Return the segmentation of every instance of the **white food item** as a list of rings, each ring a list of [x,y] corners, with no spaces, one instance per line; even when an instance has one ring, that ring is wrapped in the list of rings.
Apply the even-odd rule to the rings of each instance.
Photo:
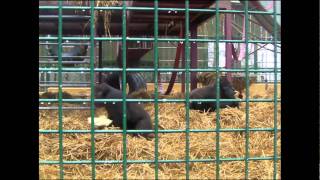
[[[108,126],[112,123],[112,120],[107,118],[105,115],[101,115],[103,116],[96,117],[94,118],[95,128],[102,128]],[[89,124],[91,124],[91,117],[88,117],[87,119]]]

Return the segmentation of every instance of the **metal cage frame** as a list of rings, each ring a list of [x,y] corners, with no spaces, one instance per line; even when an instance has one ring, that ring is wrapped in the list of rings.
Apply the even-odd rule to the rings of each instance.
[[[158,4],[158,0],[154,0],[154,7],[128,7],[124,0],[121,7],[96,7],[94,1],[90,1],[90,6],[86,7],[72,6],[63,6],[62,1],[58,1],[58,6],[40,6],[39,9],[54,10],[58,10],[58,37],[39,37],[40,41],[58,41],[58,68],[39,68],[39,72],[58,72],[58,99],[39,99],[39,103],[46,102],[58,102],[58,108],[59,130],[39,130],[39,134],[59,134],[59,161],[39,160],[40,165],[45,164],[57,164],[60,168],[60,179],[64,179],[64,164],[92,164],[92,179],[96,178],[96,164],[123,164],[123,179],[127,179],[127,165],[131,163],[151,163],[155,164],[155,179],[158,179],[159,163],[185,163],[186,172],[185,177],[189,180],[190,162],[209,162],[216,163],[216,179],[220,179],[219,166],[222,161],[245,161],[245,179],[248,179],[249,171],[248,165],[250,161],[257,160],[270,160],[274,162],[273,178],[277,179],[277,162],[282,158],[278,156],[277,147],[277,133],[282,130],[276,127],[277,121],[277,104],[282,100],[278,98],[277,89],[277,73],[281,73],[281,69],[277,68],[277,48],[275,48],[274,59],[275,68],[265,69],[256,69],[248,67],[248,43],[273,43],[274,47],[281,42],[278,38],[278,29],[274,25],[273,32],[273,40],[248,40],[248,18],[249,14],[271,15],[275,17],[280,15],[276,10],[275,3],[273,4],[274,12],[248,11],[248,1],[244,1],[244,11],[234,10],[220,10],[219,5],[220,1],[216,0],[216,5],[214,9],[193,9],[189,8],[189,0],[185,0],[185,8],[159,8]],[[190,99],[190,74],[193,72],[215,72],[218,74],[221,72],[244,72],[246,81],[246,99],[220,99],[219,95],[220,89],[217,85],[217,99]],[[221,40],[218,30],[215,39],[199,39],[189,38],[190,27],[189,14],[192,11],[214,13],[219,20],[220,13],[244,13],[245,19],[245,40]],[[155,129],[142,131],[136,130],[126,130],[126,102],[154,102],[155,114]],[[94,102],[122,102],[123,114],[123,130],[94,130]],[[155,160],[127,160],[127,153],[126,148],[127,134],[138,132],[155,132]],[[91,113],[91,130],[63,130],[63,102],[89,102]],[[91,133],[91,160],[67,161],[63,160],[63,133]],[[90,72],[90,77],[91,99],[62,99],[62,72]],[[62,48],[63,40],[82,41],[90,41],[90,68],[62,68]],[[62,9],[67,9],[80,10],[84,9],[90,11],[90,37],[67,37],[63,36],[62,27]],[[97,133],[123,133],[123,160],[106,160],[104,161],[95,159],[95,144],[94,135]],[[126,97],[126,72],[154,72],[154,87],[155,99],[130,99]],[[94,74],[97,72],[116,72],[114,71],[122,72],[122,99],[94,99]],[[154,11],[154,38],[139,38],[126,36],[126,18],[128,10],[139,10]],[[158,113],[158,104],[165,102],[176,102],[185,103],[186,110],[185,115],[186,125],[186,129],[176,130],[158,130],[158,124],[159,120]],[[126,68],[126,49],[127,41],[150,41],[154,43],[154,68]],[[95,53],[94,50],[95,41],[118,41],[122,42],[122,58],[123,68],[94,68]],[[158,160],[158,149],[159,133],[174,133],[180,132],[185,133],[186,143],[186,155],[185,159],[171,160]],[[113,10],[122,11],[122,37],[95,37],[94,12],[97,10]],[[203,102],[216,102],[217,107],[216,112],[216,129],[189,129],[189,115],[190,107],[189,103],[194,101]],[[158,88],[158,72],[185,72],[185,99],[159,99]],[[185,38],[158,38],[158,17],[159,11],[169,11],[183,11],[185,14]],[[185,43],[185,68],[173,69],[175,68],[158,68],[158,42],[166,41],[175,42],[179,41]],[[214,159],[198,159],[190,160],[189,153],[190,148],[189,135],[190,132],[216,132],[216,154]],[[245,69],[228,69],[219,67],[219,42],[225,42],[246,43],[246,48]],[[237,129],[224,129],[220,128],[220,110],[219,106],[220,102],[232,102],[245,102],[246,116],[246,127]],[[264,72],[274,73],[275,77],[274,86],[274,97],[270,99],[249,99],[249,73]],[[190,68],[190,44],[194,42],[215,42],[215,67],[208,69],[198,69]],[[245,139],[246,149],[244,158],[221,158],[219,149],[220,147],[220,132],[245,132]],[[274,128],[249,128],[249,102],[274,102]],[[270,157],[249,157],[249,132],[253,131],[268,131],[274,133],[274,155]],[[216,21],[216,29],[219,29],[219,21]],[[216,83],[219,83],[221,77],[217,76]],[[276,17],[273,22],[276,23]]]

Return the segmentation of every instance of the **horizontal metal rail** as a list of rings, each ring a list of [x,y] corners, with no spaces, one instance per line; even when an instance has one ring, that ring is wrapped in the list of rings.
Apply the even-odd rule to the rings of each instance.
[[[94,40],[99,41],[120,41],[123,39],[120,37],[94,37]],[[181,38],[158,38],[158,41],[161,42],[185,42],[185,39]],[[148,38],[140,37],[127,37],[126,40],[129,41],[154,41],[154,38],[150,37]],[[90,40],[90,37],[62,37],[62,40],[68,40],[79,41]],[[248,43],[270,44],[275,42],[272,40],[249,40]],[[190,37],[189,42],[216,42],[216,39],[191,39]],[[244,43],[247,41],[243,40],[226,40],[222,39],[218,41],[220,42],[233,43]],[[54,41],[58,39],[58,37],[45,37],[43,36],[38,38],[40,39],[38,40]],[[281,44],[281,41],[276,41],[276,44]]]
[[[85,60],[83,61],[63,61],[60,63],[65,64],[89,64],[90,62]],[[40,64],[58,64],[58,61],[39,61]]]
[[[92,109],[88,106],[89,107],[62,107],[62,110],[88,110]],[[59,107],[39,107],[39,110],[58,110]]]
[[[186,100],[184,99],[175,99],[171,98],[173,99],[159,99],[158,102],[161,103],[169,103],[182,102],[186,102]],[[155,100],[153,99],[136,99],[128,98],[127,97],[126,102],[155,102]],[[62,99],[62,102],[90,102],[90,99]],[[122,102],[122,99],[94,99],[94,102]],[[218,100],[214,99],[191,99],[188,101],[193,102],[215,102]],[[249,102],[273,102],[276,100],[272,99],[248,99]],[[221,99],[218,101],[223,102],[246,102],[246,100],[242,99]],[[39,99],[39,102],[58,102],[58,99]],[[281,101],[281,99],[277,99],[276,101]]]
[[[96,160],[95,163],[98,164],[121,164],[124,162],[120,160]],[[154,163],[154,160],[127,160],[126,159],[127,163],[134,164],[151,163]],[[190,159],[189,162],[198,163],[203,163],[214,162],[217,160],[215,159]],[[64,161],[64,164],[91,164],[91,161],[89,160],[80,160],[76,161]],[[248,159],[249,161],[266,160],[272,160],[275,158],[273,157],[249,157]],[[160,160],[159,158],[158,162],[161,163],[184,163],[187,161],[185,160]],[[220,158],[220,161],[244,161],[245,158],[240,157],[238,158]],[[39,163],[42,164],[59,164],[59,161],[54,161],[40,160]],[[280,160],[282,158],[279,156],[277,156],[276,160]]]
[[[275,69],[276,71],[281,72],[281,68],[263,68],[257,69],[253,68],[249,68],[249,73],[251,72],[272,73],[273,73]],[[90,68],[64,68],[63,67],[62,72],[90,72]],[[123,68],[94,68],[95,73],[96,72],[121,72]],[[153,68],[127,68],[126,71],[129,72],[153,72]],[[158,68],[159,73],[160,72],[184,72],[187,70],[179,68],[177,69],[171,68]],[[203,68],[191,69],[190,67],[190,72],[215,72],[217,68],[212,67],[214,68],[207,69]],[[246,70],[244,69],[233,69],[219,68],[220,73],[221,72],[246,72]],[[58,68],[55,68],[52,67],[48,68],[39,68],[39,71],[44,72],[54,71],[58,71]]]
[[[62,9],[67,10],[90,10],[90,7],[88,6],[63,6]],[[146,11],[152,11],[156,8],[152,7],[126,7],[127,10]],[[190,8],[189,11],[192,12],[203,12],[214,13],[218,10],[214,9],[208,9],[202,8],[204,9],[194,8]],[[218,9],[219,13],[226,13],[239,14],[243,14],[246,12],[242,10],[230,10]],[[118,6],[115,6],[111,7],[94,7],[94,10],[122,10],[122,7]],[[158,8],[159,11],[170,11],[172,12],[176,11],[178,12],[187,10],[184,8]],[[270,15],[274,15],[274,13],[273,12],[257,11],[248,11],[248,14],[259,14]],[[58,8],[58,6],[39,6],[39,10],[57,10]],[[276,13],[276,15],[281,15],[281,13]]]
[[[90,87],[90,84],[69,84],[65,83],[67,84],[61,84],[63,87]],[[58,87],[59,85],[59,84],[55,84],[49,83],[51,84],[39,84],[39,87]]]
[[[158,129],[158,132],[161,133],[182,133],[186,132],[186,130],[178,129]],[[246,128],[220,128],[219,131],[222,132],[245,132],[246,130]],[[217,132],[217,129],[190,129],[190,132],[195,133],[208,133],[212,132],[213,133]],[[274,130],[274,128],[250,128],[247,130],[254,132],[259,132],[263,131],[268,132],[273,132]],[[91,133],[91,130],[62,130],[62,133],[85,133],[83,134]],[[94,130],[94,133],[123,133],[123,130]],[[128,130],[125,132],[133,134],[134,133],[150,133],[155,131],[153,130]],[[59,133],[59,130],[46,130],[40,129],[39,132],[41,134],[54,134]],[[279,131],[282,129],[278,129]]]

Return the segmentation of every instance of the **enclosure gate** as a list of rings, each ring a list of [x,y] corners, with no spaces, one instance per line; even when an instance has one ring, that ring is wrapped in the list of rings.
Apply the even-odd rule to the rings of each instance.
[[[193,9],[189,8],[189,0],[185,0],[185,8],[158,8],[158,0],[154,0],[154,7],[127,7],[124,0],[121,7],[95,7],[95,1],[90,1],[90,7],[68,6],[69,7],[62,6],[62,1],[58,1],[58,6],[39,6],[39,9],[54,10],[58,10],[58,37],[39,37],[39,40],[52,41],[58,41],[58,68],[39,68],[40,72],[58,71],[59,92],[58,99],[40,99],[39,102],[58,102],[58,106],[59,130],[39,130],[39,134],[59,134],[59,161],[40,160],[40,165],[47,164],[57,164],[60,168],[60,179],[64,179],[64,164],[92,164],[92,179],[96,178],[96,164],[123,164],[123,179],[127,179],[127,163],[155,163],[155,179],[158,179],[158,167],[159,163],[185,163],[186,172],[185,177],[189,180],[190,162],[209,162],[216,163],[216,179],[220,179],[219,168],[219,164],[223,161],[245,161],[245,179],[248,179],[248,162],[254,160],[272,160],[274,164],[273,176],[275,180],[277,176],[277,161],[281,159],[277,154],[277,132],[281,130],[276,127],[277,121],[277,102],[282,101],[278,99],[277,88],[277,74],[282,71],[277,68],[277,52],[274,52],[275,68],[269,69],[249,69],[248,64],[248,43],[273,43],[274,47],[281,42],[277,38],[276,18],[273,18],[273,41],[251,40],[248,39],[248,14],[261,14],[277,16],[281,14],[276,12],[276,4],[273,3],[273,12],[249,11],[248,6],[248,1],[243,2],[245,6],[244,11],[234,10],[219,10],[219,1],[217,0],[215,9]],[[190,72],[223,72],[245,72],[246,86],[246,97],[244,100],[236,99],[220,99],[219,94],[220,89],[217,85],[217,99],[189,99],[190,91]],[[245,17],[245,40],[220,40],[219,31],[219,21],[216,21],[217,34],[215,39],[189,39],[189,11],[208,12],[214,13],[218,20],[220,13],[244,13]],[[123,130],[94,130],[94,102],[123,102]],[[155,114],[155,130],[126,130],[126,102],[154,102]],[[91,110],[91,130],[63,130],[62,105],[63,102],[90,102]],[[155,160],[127,160],[126,143],[126,134],[136,132],[155,132]],[[91,99],[62,99],[62,72],[90,72],[91,82]],[[158,130],[158,103],[162,102],[181,102],[185,103],[186,109],[186,130]],[[91,161],[84,160],[74,161],[63,161],[63,133],[91,133]],[[68,40],[79,41],[90,40],[90,68],[62,68],[62,40]],[[155,99],[130,99],[126,98],[126,72],[154,72],[155,95]],[[119,161],[113,160],[95,160],[95,144],[94,133],[123,133],[123,160]],[[68,37],[62,36],[62,9],[86,10],[90,10],[90,37]],[[126,12],[130,10],[139,10],[154,11],[154,38],[142,38],[126,37]],[[122,41],[122,58],[123,68],[94,68],[94,41]],[[123,99],[94,99],[94,72],[115,72],[122,72],[122,91]],[[186,155],[185,159],[175,160],[158,160],[158,133],[173,133],[184,132],[186,135]],[[126,68],[126,41],[150,41],[154,43],[154,68]],[[216,129],[208,129],[202,130],[198,129],[190,130],[189,125],[189,102],[193,101],[202,102],[216,102],[217,107],[216,112]],[[158,71],[163,72],[185,72],[186,90],[185,89],[186,99],[158,99]],[[122,37],[95,37],[94,10],[111,10],[122,11]],[[185,45],[185,49],[186,67],[181,69],[158,68],[158,41],[183,42]],[[201,159],[189,160],[189,132],[216,132],[216,155],[214,159]],[[185,38],[158,38],[158,11],[185,11]],[[220,115],[219,102],[232,102],[230,101],[245,102],[246,106],[246,128],[232,129],[220,129]],[[246,52],[245,69],[231,69],[219,68],[219,42],[236,43],[246,43]],[[245,158],[221,158],[219,152],[219,132],[238,132],[245,132],[246,146]],[[269,72],[274,73],[275,77],[274,86],[274,95],[273,99],[249,99],[249,72]],[[215,68],[205,69],[190,69],[190,42],[215,42],[216,46],[215,53]],[[249,102],[274,102],[274,128],[249,128]],[[270,157],[249,157],[249,131],[265,131],[274,132],[274,155]],[[219,83],[220,77],[218,76],[216,83]],[[273,50],[277,51],[277,47]]]

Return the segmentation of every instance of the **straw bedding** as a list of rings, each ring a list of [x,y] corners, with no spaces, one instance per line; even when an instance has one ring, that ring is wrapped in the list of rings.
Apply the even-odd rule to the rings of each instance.
[[[72,134],[63,134],[64,160],[91,160],[91,134]],[[96,160],[122,160],[123,155],[122,134],[107,134],[95,134],[95,156]],[[185,160],[186,137],[185,133],[159,134],[159,160]],[[216,156],[216,133],[211,132],[207,133],[190,133],[190,159],[214,159]],[[162,129],[186,129],[184,104],[178,103],[159,103],[159,124]],[[220,132],[220,149],[219,153],[221,158],[243,158],[245,155],[245,132]],[[274,132],[252,131],[249,134],[249,153],[250,157],[262,157],[273,156],[274,142]],[[250,103],[249,116],[250,117],[249,124],[250,128],[273,128],[274,118],[274,103]],[[155,140],[149,141],[143,138],[132,137],[127,135],[127,160],[153,160],[155,157]],[[220,124],[221,128],[245,128],[245,103],[241,103],[240,109],[232,108],[228,108],[220,110]],[[87,119],[90,115],[90,110],[63,110],[63,129],[74,129],[89,130],[91,125],[87,123]],[[59,155],[58,134],[40,134],[39,155],[40,160],[59,160]],[[259,161],[249,161],[249,179],[273,179],[273,161],[269,160],[261,160]],[[216,113],[201,113],[195,110],[190,110],[190,129],[216,129]],[[224,179],[243,179],[245,171],[245,161],[223,161],[220,165],[220,177]],[[185,163],[159,163],[159,179],[185,179]],[[214,179],[216,171],[215,163],[190,163],[190,179]],[[142,163],[144,164],[128,164],[127,169],[129,179],[154,179],[154,164]],[[96,164],[96,179],[122,179],[122,164]],[[64,165],[65,179],[91,179],[91,165],[84,164],[80,165]],[[47,111],[40,111],[40,129],[58,129],[58,114],[56,110]],[[41,179],[55,179],[59,178],[59,167],[56,165],[40,165],[40,170],[39,174]],[[271,86],[268,91],[257,93],[253,91],[251,97],[258,98],[273,97],[273,90]],[[150,103],[144,105],[152,118],[154,118],[154,105]],[[278,103],[277,112],[278,128],[281,128],[280,122],[281,116],[280,103]],[[277,141],[277,150],[279,156],[281,152],[280,145],[280,132],[278,132]],[[280,160],[277,164],[278,178],[280,178]],[[101,108],[95,115],[106,113]],[[64,106],[77,106],[74,104],[64,104]],[[120,129],[115,127],[108,127],[104,129]],[[176,96],[182,96],[176,93]]]
[[[197,82],[203,86],[207,86],[215,83],[216,75],[216,73],[214,72],[202,72],[197,75]],[[233,86],[236,90],[241,92],[245,90],[246,86],[246,80],[244,75],[243,74],[235,73],[232,76],[232,82]],[[250,85],[256,82],[257,78],[256,76],[250,76],[249,79],[249,85]],[[222,77],[223,76],[227,75],[225,73],[221,73]]]

